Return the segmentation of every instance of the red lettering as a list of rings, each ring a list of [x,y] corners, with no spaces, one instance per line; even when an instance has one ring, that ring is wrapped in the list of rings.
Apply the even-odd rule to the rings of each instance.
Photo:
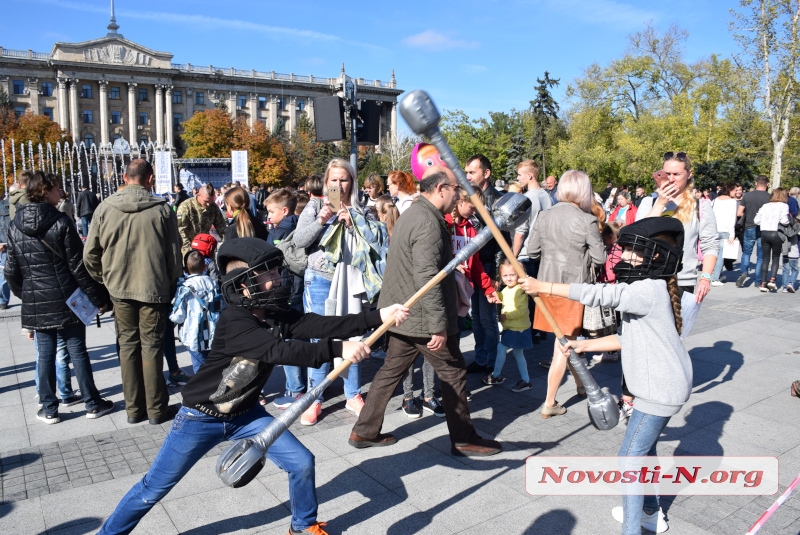
[[[561,483],[563,476],[564,471],[567,467],[559,467],[561,471],[557,474],[552,468],[548,467],[544,467],[544,472],[542,478],[539,482],[541,484],[547,483],[545,478],[549,475],[553,481],[553,482],[557,483]]]
[[[573,483],[578,483],[582,482],[585,478],[585,473],[582,471],[571,471],[567,476],[568,482]]]
[[[740,474],[744,475],[747,473],[744,471],[731,471],[731,475],[730,482],[732,483],[736,483],[738,478],[739,473]]]
[[[633,470],[629,471],[624,471],[623,476],[622,482],[625,483],[632,483],[636,482],[638,472]]]
[[[725,483],[728,479],[728,472],[722,470],[718,470],[715,472],[711,472],[711,483]]]
[[[620,471],[613,471],[609,472],[606,472],[603,477],[603,481],[607,483],[617,483],[622,477]]]
[[[642,466],[641,471],[639,478],[639,482],[642,483],[646,483],[648,482],[646,478],[648,472],[648,468],[647,467],[643,467]]]
[[[688,483],[693,483],[697,480],[698,474],[700,467],[693,467],[694,471],[691,475],[688,470],[684,467],[677,467],[677,473],[675,477],[674,483],[680,483],[681,479],[681,476],[685,477]]]
[[[587,472],[587,473],[590,483],[597,483],[602,477],[604,472],[600,471],[596,472],[596,474],[590,471]]]

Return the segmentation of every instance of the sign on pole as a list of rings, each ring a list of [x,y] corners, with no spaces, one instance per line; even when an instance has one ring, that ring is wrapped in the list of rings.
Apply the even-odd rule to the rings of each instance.
[[[248,151],[232,151],[231,155],[232,161],[232,182],[238,182],[249,189],[248,164]]]
[[[171,151],[155,151],[155,177],[156,181],[155,188],[155,193],[159,194],[170,193],[172,188],[172,156]]]

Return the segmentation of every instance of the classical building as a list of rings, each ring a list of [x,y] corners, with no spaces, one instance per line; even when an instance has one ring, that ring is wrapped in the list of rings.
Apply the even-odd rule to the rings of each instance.
[[[111,20],[106,37],[79,43],[55,43],[50,53],[6,49],[0,46],[0,85],[9,96],[18,115],[29,112],[47,115],[73,136],[74,141],[106,147],[120,137],[137,144],[152,142],[158,147],[171,148],[180,147],[181,124],[197,112],[212,108],[223,98],[232,117],[243,116],[252,124],[260,120],[272,131],[280,120],[290,136],[301,114],[305,113],[313,120],[314,98],[343,93],[344,70],[335,78],[194,65],[187,63],[173,63],[173,54],[152,50],[126,39],[117,30],[112,3]],[[380,105],[380,139],[390,132],[396,133],[396,104],[399,91],[393,72],[390,81],[356,79],[359,99],[375,101]]]

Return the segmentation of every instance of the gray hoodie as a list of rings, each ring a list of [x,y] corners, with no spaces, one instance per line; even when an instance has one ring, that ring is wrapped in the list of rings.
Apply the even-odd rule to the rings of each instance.
[[[628,389],[635,397],[635,407],[638,411],[656,416],[669,417],[677,413],[688,399],[692,388],[692,364],[688,353],[683,345],[674,323],[674,316],[666,281],[649,279],[627,284],[570,284],[569,299],[578,300],[586,306],[601,306],[615,308],[622,315],[622,335],[617,335],[623,351],[622,367]]]

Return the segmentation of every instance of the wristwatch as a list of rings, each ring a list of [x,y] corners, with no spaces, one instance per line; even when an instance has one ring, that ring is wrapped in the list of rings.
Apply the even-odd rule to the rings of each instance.
[[[704,272],[702,273],[701,274],[701,279],[706,279],[710,282],[708,283],[712,282],[712,276],[709,274]]]

